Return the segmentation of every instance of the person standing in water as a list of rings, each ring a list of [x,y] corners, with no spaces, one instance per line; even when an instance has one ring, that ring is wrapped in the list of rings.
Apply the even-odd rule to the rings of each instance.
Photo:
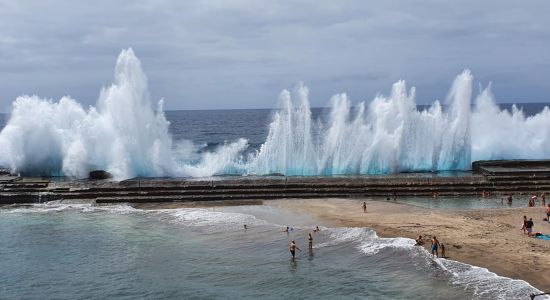
[[[290,242],[289,249],[292,256],[292,259],[296,258],[295,257],[295,253],[296,249],[300,251],[302,250],[298,247],[297,246],[294,240]]]
[[[366,202],[363,202],[362,209],[363,207],[363,212],[366,213],[367,211],[367,207]]]
[[[313,240],[311,233],[309,233],[308,236],[308,246],[309,244],[308,249],[311,250],[312,250]]]
[[[433,236],[431,241],[432,245],[432,255],[435,257],[439,257],[438,249],[440,245],[439,241],[437,240],[436,236]]]

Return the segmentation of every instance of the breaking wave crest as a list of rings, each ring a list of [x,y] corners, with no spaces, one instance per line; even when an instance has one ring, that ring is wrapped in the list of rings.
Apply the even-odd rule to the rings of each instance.
[[[327,118],[313,119],[309,103],[307,86],[299,85],[292,93],[285,90],[280,95],[280,107],[274,112],[266,140],[258,150],[250,151],[248,141],[243,138],[225,143],[212,151],[199,154],[191,141],[173,141],[169,131],[169,123],[164,116],[162,99],[153,110],[149,96],[146,77],[132,49],[121,51],[117,61],[112,85],[101,90],[96,106],[86,108],[70,97],[63,97],[58,102],[33,96],[20,96],[14,102],[9,120],[0,133],[0,164],[22,174],[37,175],[86,177],[91,170],[101,169],[111,172],[117,180],[140,176],[180,176],[199,177],[225,174],[260,175],[277,173],[293,175],[374,174],[407,171],[468,170],[472,160],[491,159],[526,159],[546,158],[550,156],[550,110],[546,107],[536,115],[528,116],[514,106],[511,111],[499,109],[488,86],[476,97],[473,109],[471,105],[473,76],[468,70],[457,76],[444,105],[437,100],[427,109],[419,110],[416,105],[415,88],[407,89],[404,81],[395,82],[389,96],[378,95],[371,103],[362,102],[354,106],[346,94],[338,94],[332,97]]]

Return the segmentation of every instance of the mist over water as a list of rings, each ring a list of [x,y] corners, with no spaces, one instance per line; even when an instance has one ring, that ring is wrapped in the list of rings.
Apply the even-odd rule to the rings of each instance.
[[[301,83],[292,91],[282,91],[279,97],[279,108],[273,112],[266,139],[260,147],[251,146],[246,138],[233,139],[206,151],[200,145],[188,140],[173,140],[169,130],[170,124],[164,115],[162,99],[154,108],[148,93],[147,79],[133,51],[129,49],[121,52],[117,61],[112,85],[101,90],[97,105],[86,108],[70,97],[64,97],[56,102],[34,96],[21,96],[14,101],[8,122],[0,133],[0,165],[27,175],[59,175],[86,177],[91,170],[101,169],[110,171],[118,180],[138,176],[187,176],[196,177],[226,174],[261,175],[277,173],[295,175],[374,174],[408,171],[468,170],[472,161],[484,159],[538,159],[550,157],[550,110],[546,106],[542,111],[529,116],[514,106],[509,110],[499,108],[489,87],[473,95],[473,76],[467,69],[457,76],[444,103],[437,101],[425,109],[417,109],[415,97],[415,87],[408,89],[404,81],[395,82],[388,97],[380,95],[368,103],[364,102],[354,105],[345,93],[332,96],[327,114],[315,118],[308,100],[308,88]]]

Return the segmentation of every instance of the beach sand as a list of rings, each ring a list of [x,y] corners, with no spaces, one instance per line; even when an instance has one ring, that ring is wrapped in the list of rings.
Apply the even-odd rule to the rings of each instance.
[[[446,246],[446,256],[450,259],[485,268],[501,276],[524,280],[541,290],[550,291],[550,242],[528,237],[521,230],[523,214],[532,217],[535,223],[534,232],[550,233],[550,224],[542,221],[546,211],[542,207],[471,210],[443,210],[427,209],[409,205],[383,201],[367,201],[368,213],[362,213],[362,204],[364,200],[336,199],[315,199],[309,200],[295,199],[263,201],[268,205],[297,212],[307,213],[327,221],[333,226],[360,227],[368,227],[374,229],[380,237],[402,237],[415,238],[421,234],[426,242],[425,246],[429,251],[430,243],[429,239],[434,235]]]

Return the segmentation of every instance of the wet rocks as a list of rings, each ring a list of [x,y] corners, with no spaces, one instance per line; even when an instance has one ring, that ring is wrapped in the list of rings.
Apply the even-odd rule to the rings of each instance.
[[[112,178],[112,174],[106,171],[102,170],[94,170],[89,173],[89,179],[95,180],[99,180],[108,179]]]

